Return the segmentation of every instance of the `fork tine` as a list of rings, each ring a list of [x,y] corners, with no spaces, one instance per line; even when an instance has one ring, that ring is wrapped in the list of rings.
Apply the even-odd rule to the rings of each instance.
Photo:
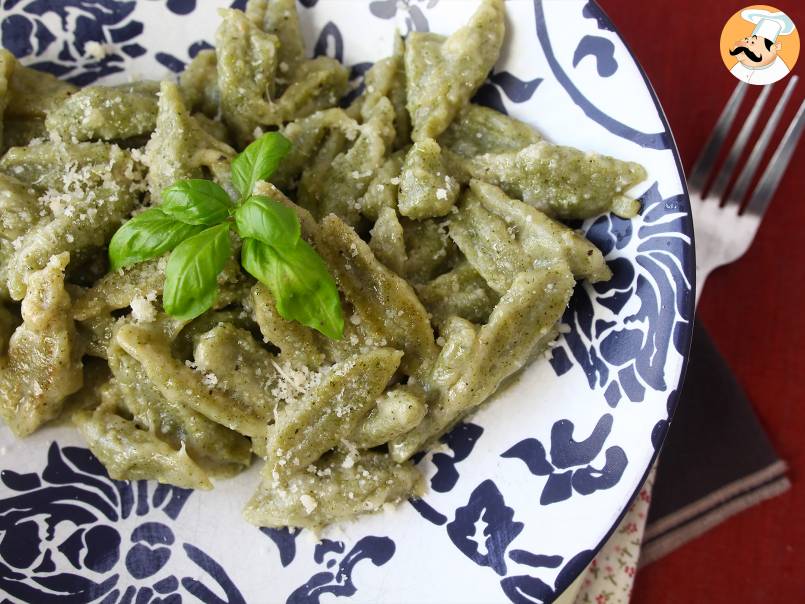
[[[773,85],[766,85],[762,90],[750,112],[743,124],[713,184],[707,194],[707,198],[718,200],[722,199],[742,153],[771,91]]]
[[[760,166],[761,160],[775,131],[800,76],[792,75],[775,108],[769,118],[749,157],[746,162],[742,172],[738,177],[726,201],[727,205],[733,204],[739,206],[744,199],[754,176]]]
[[[745,211],[758,216],[762,216],[768,206],[791,159],[805,125],[805,100],[800,106],[794,118],[786,131],[753,193],[751,198]]]
[[[717,122],[692,169],[688,181],[688,186],[691,191],[701,192],[704,187],[718,155],[720,149],[724,142],[734,121],[743,98],[749,85],[743,82],[739,82],[721,113]]]

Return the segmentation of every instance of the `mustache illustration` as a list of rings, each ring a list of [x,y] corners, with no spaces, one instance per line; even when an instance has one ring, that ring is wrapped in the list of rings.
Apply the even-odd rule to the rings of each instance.
[[[742,46],[738,46],[733,50],[729,51],[729,55],[736,56],[740,54],[740,53],[744,53],[751,61],[755,62],[759,62],[763,59],[761,56],[754,53],[746,47]]]

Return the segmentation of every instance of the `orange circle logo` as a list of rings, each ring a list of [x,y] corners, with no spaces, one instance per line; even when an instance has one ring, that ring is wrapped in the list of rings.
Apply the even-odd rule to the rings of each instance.
[[[766,5],[752,5],[737,12],[728,20],[722,31],[720,43],[721,57],[726,67],[739,80],[757,85],[769,84],[784,78],[793,68],[798,58],[800,46],[799,34],[794,23],[785,13],[774,7]]]

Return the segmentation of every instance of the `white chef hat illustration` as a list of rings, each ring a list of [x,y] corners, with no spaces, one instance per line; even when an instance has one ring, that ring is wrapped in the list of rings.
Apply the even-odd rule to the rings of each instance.
[[[779,35],[787,35],[793,32],[794,28],[794,23],[784,12],[773,12],[762,9],[747,9],[741,12],[741,17],[745,20],[755,24],[752,34],[762,37],[774,42]]]

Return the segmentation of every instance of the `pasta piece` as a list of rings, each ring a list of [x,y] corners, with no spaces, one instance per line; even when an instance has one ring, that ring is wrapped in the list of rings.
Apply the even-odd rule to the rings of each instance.
[[[77,141],[98,140],[124,140],[150,134],[156,127],[158,82],[139,82],[110,87],[106,86],[90,86],[82,89],[69,96],[49,111],[44,124],[49,132],[67,140]]]
[[[425,284],[415,287],[420,299],[431,315],[433,323],[441,327],[451,316],[457,316],[478,324],[485,323],[500,297],[468,262],[463,261],[450,271]]]
[[[17,60],[10,52],[4,49],[0,49],[0,60],[3,64],[0,70],[11,75],[8,79],[8,103],[5,110],[5,119],[17,119],[44,118],[46,114],[78,89],[74,86],[61,80],[50,74],[23,66]],[[14,66],[9,68],[9,64]]]
[[[9,293],[7,288],[8,272],[8,264],[15,251],[15,241],[18,246],[18,239],[22,237],[46,215],[48,211],[31,189],[12,176],[0,173],[0,300],[9,298]]]
[[[356,233],[337,217],[329,216],[322,221],[319,251],[333,272],[341,290],[353,306],[359,321],[367,331],[382,342],[404,352],[401,368],[409,375],[418,375],[425,371],[437,354],[433,333],[427,313],[411,287],[407,282],[384,266],[377,260],[369,247]]]
[[[563,314],[572,293],[574,284],[572,276],[567,268],[556,267],[548,269],[536,269],[518,274],[510,288],[493,311],[487,324],[480,328],[471,350],[463,356],[466,363],[458,378],[449,388],[430,403],[427,415],[414,430],[390,443],[389,448],[393,458],[398,461],[407,459],[425,445],[435,440],[455,423],[495,392],[502,381],[522,367],[528,360],[533,350],[542,348],[556,336],[555,326]],[[456,376],[455,370],[445,374]]]
[[[431,139],[424,139],[414,144],[406,156],[402,169],[398,203],[399,213],[412,219],[421,219],[447,215],[455,204],[460,191],[460,183],[449,174],[438,143]]]
[[[184,404],[212,420],[242,434],[249,436],[262,436],[265,430],[265,410],[257,403],[244,404],[216,387],[212,380],[207,379],[172,356],[169,342],[161,331],[150,326],[126,324],[119,328],[115,339],[124,350],[141,364],[148,378],[167,401]]]
[[[307,201],[311,206],[316,208],[319,218],[333,212],[352,226],[358,223],[359,217],[357,200],[365,193],[376,170],[383,165],[385,157],[394,137],[393,121],[394,113],[390,102],[384,97],[375,105],[370,119],[360,127],[360,133],[353,146],[348,150],[334,158],[328,169],[323,173],[321,185],[315,191],[315,200]]]
[[[541,141],[518,151],[481,155],[464,161],[463,166],[471,177],[499,186],[510,196],[520,199],[554,218],[565,220],[588,218],[609,211],[624,218],[631,218],[639,212],[640,203],[623,193],[646,179],[646,170],[637,163],[618,160],[611,157]]]
[[[355,139],[358,133],[358,123],[347,115],[342,109],[334,108],[315,112],[309,116],[298,119],[287,124],[281,129],[282,134],[291,142],[292,146],[289,153],[283,160],[271,179],[274,184],[285,191],[295,188],[298,179],[305,167],[309,165],[328,133],[334,130],[341,132],[348,138]]]
[[[256,137],[256,128],[264,126],[278,126],[285,122],[307,116],[321,109],[334,106],[347,89],[348,71],[337,61],[325,56],[300,62],[291,74],[291,79],[280,97],[275,99],[275,79],[279,61],[279,37],[263,31],[240,10],[223,10],[222,14],[224,18],[216,34],[218,83],[221,96],[221,109],[224,120],[233,130],[239,143],[245,144]]]
[[[245,11],[255,24],[267,33],[277,36],[279,45],[278,54],[278,67],[276,77],[276,83],[279,93],[283,90],[289,79],[289,74],[293,74],[304,59],[305,50],[298,17],[295,0],[248,0]]]
[[[82,411],[72,417],[79,431],[85,439],[90,450],[106,469],[110,477],[116,480],[142,480],[151,479],[181,487],[204,490],[213,489],[206,474],[188,455],[185,449],[174,450],[150,431],[139,429],[133,421],[127,420],[113,412],[108,406],[103,405],[92,411]]]
[[[29,187],[22,182],[10,175],[0,173],[0,228],[0,238],[10,242],[25,235],[28,230],[40,221],[47,208]]]
[[[445,222],[429,219],[419,221],[402,219],[405,240],[408,257],[405,274],[408,280],[414,283],[425,283],[447,270],[449,265],[458,253],[455,243],[449,237]]]
[[[396,210],[399,190],[400,176],[404,155],[402,151],[398,151],[389,156],[380,168],[376,170],[372,179],[369,184],[365,193],[357,202],[361,214],[374,221],[378,219],[383,208],[391,208]]]
[[[611,273],[599,250],[582,236],[528,205],[508,197],[497,187],[478,181],[472,181],[470,189],[463,201],[461,211],[450,220],[450,234],[472,265],[497,293],[505,293],[518,273],[531,267],[548,267],[555,264],[568,265],[576,278],[594,282],[610,279]]]
[[[533,207],[507,196],[499,188],[480,181],[471,181],[470,186],[486,210],[500,217],[507,223],[509,230],[514,229],[517,240],[533,266],[550,266],[557,262],[566,262],[577,280],[586,279],[593,283],[610,279],[612,274],[600,251],[582,235],[554,220]]]
[[[198,111],[210,118],[214,118],[218,113],[220,105],[220,91],[218,85],[217,62],[215,49],[203,49],[194,57],[179,77],[179,86],[187,107],[194,112]]]
[[[366,449],[379,446],[413,429],[421,422],[427,411],[423,393],[409,386],[401,386],[391,389],[377,400],[376,405],[369,415],[358,427],[355,433],[350,437],[357,448]]]
[[[109,185],[110,170],[113,179],[135,182],[140,180],[142,167],[132,159],[129,152],[107,143],[85,142],[74,144],[56,141],[47,143],[40,141],[29,146],[10,149],[0,160],[0,172],[15,178],[39,194],[49,193],[53,195],[75,189],[75,185],[90,186]]]
[[[31,272],[42,268],[51,256],[69,251],[75,260],[80,260],[82,255],[105,245],[136,204],[141,187],[141,171],[129,153],[115,146],[108,146],[98,143],[80,143],[76,145],[47,145],[12,150],[0,162],[1,171],[21,157],[24,177],[40,174],[43,181],[57,181],[56,187],[45,190],[42,201],[49,206],[50,215],[32,228],[14,244],[15,250],[9,261],[8,288],[13,299],[21,299],[25,293],[26,282]],[[83,163],[73,163],[72,157],[81,157],[82,149],[92,153]],[[102,157],[101,162],[92,162],[98,154]],[[43,167],[44,162],[51,162],[49,166]]]
[[[442,331],[443,345],[428,382],[442,397],[446,396],[450,388],[456,384],[464,373],[471,360],[477,338],[478,328],[472,323],[467,320],[457,316],[452,316],[447,320]]]
[[[382,263],[399,275],[404,274],[405,265],[407,261],[403,229],[399,221],[395,209],[385,207],[380,210],[378,218],[371,231],[371,238],[369,246],[373,253]]]
[[[250,443],[247,438],[209,419],[180,400],[167,400],[148,377],[141,364],[123,350],[117,341],[111,344],[109,351],[109,364],[114,376],[103,395],[109,400],[114,400],[117,407],[133,418],[138,425],[146,428],[174,449],[184,449],[191,458],[208,473],[217,476],[231,476],[247,468],[251,461]]]
[[[85,345],[85,353],[96,358],[107,359],[109,346],[112,340],[117,319],[110,314],[99,314],[87,318],[79,323],[78,327],[79,333]]]
[[[484,208],[474,190],[470,189],[463,196],[459,213],[449,219],[449,234],[470,263],[493,289],[501,295],[507,291],[516,275],[530,268],[532,262],[524,253],[505,221]]]
[[[318,344],[318,339],[314,330],[295,321],[288,320],[280,316],[269,290],[263,285],[259,283],[252,288],[248,303],[254,320],[259,326],[264,339],[278,347],[281,352],[280,358],[293,364],[311,367],[319,367],[324,361],[324,355]]]
[[[467,158],[489,153],[502,153],[516,151],[542,140],[542,136],[528,124],[493,109],[469,102],[458,114],[455,119],[438,139],[439,144],[444,148],[462,157]]]
[[[402,352],[388,348],[379,348],[355,356],[334,366],[322,378],[321,383],[311,389],[301,400],[286,406],[279,412],[275,423],[267,429],[267,471],[272,474],[288,476],[316,461],[322,455],[350,436],[369,413],[398,367]]]
[[[221,163],[227,165],[236,152],[230,146],[207,133],[195,119],[189,114],[176,84],[169,82],[163,82],[160,89],[159,106],[156,129],[145,148],[144,162],[148,167],[148,184],[152,202],[156,204],[160,203],[162,190],[180,179],[197,178],[204,178],[204,168],[214,171]]]
[[[224,120],[233,131],[239,143],[244,144],[253,139],[255,129],[261,125],[279,123],[269,99],[274,95],[274,79],[278,61],[277,57],[279,42],[277,36],[263,32],[240,10],[220,10],[222,18],[216,34],[217,69],[221,111]]]
[[[14,332],[8,344],[8,355],[0,358],[0,416],[18,437],[29,435],[44,423],[60,415],[65,397],[79,390],[83,384],[82,351],[70,312],[70,298],[64,289],[64,271],[69,261],[69,254],[65,253],[51,258],[43,269],[31,274],[29,289],[23,301],[21,310],[23,322]]]
[[[299,472],[288,478],[286,482],[280,483],[265,474],[257,490],[247,505],[243,515],[247,521],[258,526],[273,527],[297,526],[315,530],[332,523],[347,520],[357,515],[382,510],[385,504],[397,503],[412,496],[422,495],[424,491],[423,479],[413,464],[396,464],[386,454],[365,452],[356,459],[344,453],[333,453],[308,472]]]
[[[197,338],[194,351],[194,361],[197,368],[208,375],[214,375],[217,385],[243,404],[259,406],[262,416],[267,424],[273,421],[279,400],[271,394],[281,377],[277,369],[276,357],[257,343],[250,333],[229,323],[221,323]]]
[[[332,166],[333,161],[347,148],[348,138],[342,131],[332,130],[326,136],[315,155],[304,170],[299,181],[297,190],[296,201],[299,205],[315,215],[319,215],[319,208],[318,201],[327,185],[326,177]]]
[[[96,282],[93,287],[85,291],[76,301],[73,307],[73,314],[76,320],[82,321],[128,307],[136,297],[143,296],[152,301],[162,293],[165,278],[166,256],[146,261],[126,267],[117,271],[109,273]]]
[[[445,130],[461,108],[466,105],[485,80],[498,58],[502,44],[505,30],[504,16],[505,12],[503,0],[484,0],[467,24],[447,38],[430,33],[412,32],[406,41],[405,50],[405,67],[407,79],[407,107],[413,123],[412,139],[416,142],[437,137]]]
[[[283,123],[310,115],[318,111],[335,106],[348,89],[349,72],[339,61],[326,56],[320,56],[303,62],[296,68],[286,89],[276,102],[276,116],[273,122],[267,122],[268,125]]]
[[[351,117],[366,120],[370,118],[375,107],[382,97],[388,98],[394,109],[394,125],[396,134],[392,147],[398,149],[408,144],[410,137],[410,120],[406,106],[406,87],[404,67],[404,42],[398,33],[395,37],[394,51],[393,55],[375,62],[364,76],[364,92],[352,104],[348,110]]]

